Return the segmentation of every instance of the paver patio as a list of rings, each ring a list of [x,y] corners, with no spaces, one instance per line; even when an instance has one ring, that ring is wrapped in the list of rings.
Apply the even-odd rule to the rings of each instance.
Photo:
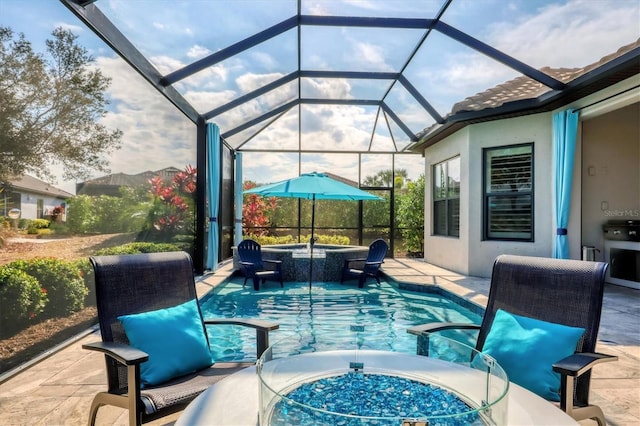
[[[106,379],[103,367],[104,360],[101,354],[80,349],[83,343],[99,340],[98,332],[94,331],[0,384],[0,425],[79,425],[86,424],[91,401],[95,393],[106,389]],[[640,291],[612,285],[607,285],[605,295],[598,347],[598,351],[619,356],[619,362],[601,364],[594,369],[591,393],[591,400],[602,407],[610,425],[623,426],[640,425]],[[489,288],[489,279],[463,276],[417,260],[409,259],[385,260],[384,269],[385,273],[400,281],[440,286],[457,295],[471,300],[483,306],[486,302]],[[125,410],[113,407],[102,407],[98,413],[97,425],[126,425],[128,420]],[[197,281],[198,293],[202,295],[226,279],[232,270],[231,264],[227,263],[214,274],[208,275]],[[150,425],[171,425],[181,414],[176,414],[154,421]],[[584,420],[581,425],[596,425],[594,421]]]

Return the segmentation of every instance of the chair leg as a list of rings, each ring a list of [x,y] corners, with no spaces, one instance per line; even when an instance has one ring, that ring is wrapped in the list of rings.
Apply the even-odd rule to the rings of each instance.
[[[91,405],[88,423],[89,426],[94,426],[96,420],[98,409],[103,406],[109,405],[127,409],[129,408],[129,399],[127,395],[121,395],[111,394],[107,392],[99,392],[94,398]],[[137,425],[141,423],[141,417],[137,415],[134,419],[130,419],[132,425]]]
[[[363,289],[366,278],[365,274],[361,274],[358,281],[358,287]]]
[[[570,413],[568,410],[566,413],[570,415],[577,421],[588,419],[595,420],[599,426],[606,426],[605,416],[603,412],[599,406],[589,405],[589,406],[577,408],[573,408]]]
[[[243,284],[243,288],[244,288],[247,282],[247,278],[249,278],[245,275],[244,281]]]
[[[260,279],[258,277],[254,277],[253,280],[253,284],[254,290],[258,291],[259,289],[259,285]]]
[[[91,405],[88,423],[89,426],[94,426],[95,424],[96,419],[98,410],[103,404],[100,402],[96,400],[99,398],[94,398]]]

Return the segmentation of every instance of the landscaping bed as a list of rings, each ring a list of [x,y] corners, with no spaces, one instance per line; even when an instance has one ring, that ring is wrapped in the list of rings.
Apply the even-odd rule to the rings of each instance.
[[[66,317],[52,318],[36,323],[13,335],[0,339],[0,373],[13,369],[43,353],[97,323],[97,314],[95,306],[89,306]],[[109,234],[50,239],[39,239],[34,236],[20,235],[11,236],[5,240],[5,246],[0,248],[0,265],[20,260],[48,257],[70,260],[86,257],[103,248],[118,246],[135,240],[135,234]]]

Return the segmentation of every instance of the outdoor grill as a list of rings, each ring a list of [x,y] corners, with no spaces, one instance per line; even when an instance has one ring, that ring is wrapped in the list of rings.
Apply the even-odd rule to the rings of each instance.
[[[603,231],[605,243],[605,259],[609,264],[607,275],[608,282],[640,289],[640,220],[609,220],[603,226]]]
[[[608,240],[623,241],[633,241],[637,242],[640,241],[640,220],[610,220],[603,225],[604,238]]]

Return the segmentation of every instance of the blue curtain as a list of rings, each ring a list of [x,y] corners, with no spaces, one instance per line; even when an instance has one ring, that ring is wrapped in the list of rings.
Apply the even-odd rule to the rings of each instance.
[[[216,124],[208,123],[207,126],[207,190],[209,214],[209,228],[208,237],[207,260],[206,268],[213,271],[217,270],[219,249],[218,245],[219,239],[219,213],[220,175],[221,171],[220,158],[220,135],[219,128]]]
[[[569,250],[567,234],[568,221],[570,210],[572,179],[578,123],[579,112],[569,109],[553,114],[553,136],[554,152],[553,175],[555,186],[555,204],[556,234],[553,254],[553,258],[569,258]]]
[[[242,153],[236,151],[235,156],[235,196],[234,194],[235,202],[235,214],[234,237],[234,244],[237,246],[242,240],[242,218],[243,196],[242,160]]]

